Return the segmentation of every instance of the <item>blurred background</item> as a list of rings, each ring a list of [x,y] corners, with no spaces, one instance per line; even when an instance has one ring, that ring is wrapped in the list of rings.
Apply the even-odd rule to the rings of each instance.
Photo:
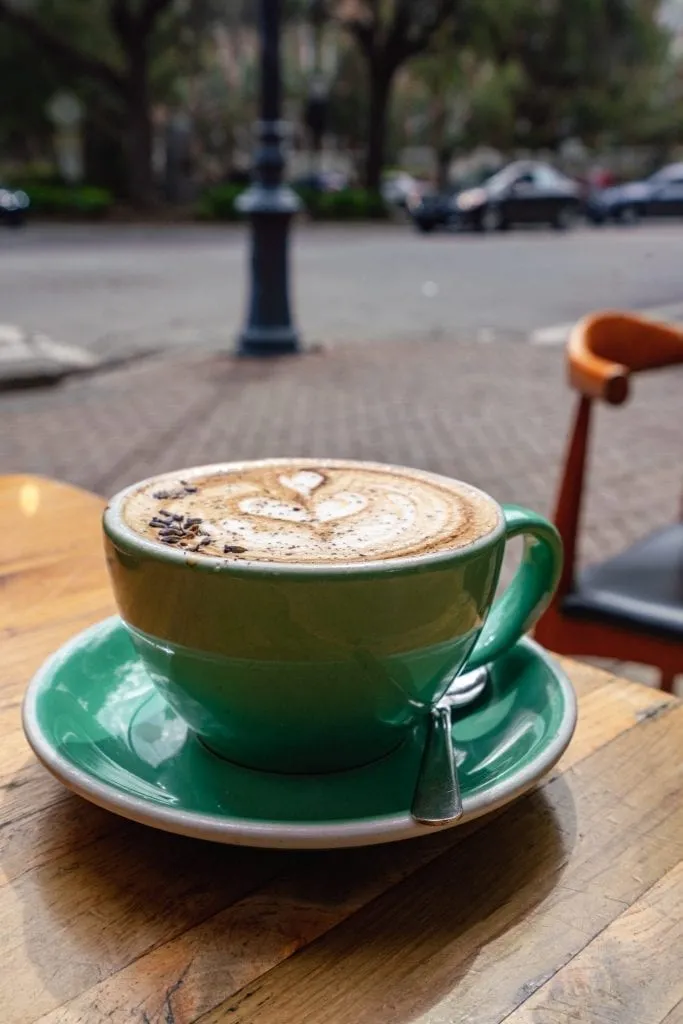
[[[683,312],[683,0],[188,0],[0,0],[0,470],[44,473],[106,494],[143,476],[194,463],[279,455],[350,456],[417,465],[470,480],[499,497],[552,511],[574,401],[564,378],[565,346],[573,322],[592,310],[616,307],[676,323]],[[580,559],[608,556],[677,514],[682,466],[681,372],[639,379],[627,411],[599,409]],[[291,358],[238,360],[235,354],[289,354]]]
[[[596,184],[647,174],[676,159],[683,109],[683,5],[677,0],[577,0],[573,4],[511,0],[502,7],[493,0],[282,0],[284,116],[290,122],[289,171],[316,216],[381,216],[373,192],[396,204],[427,185],[442,190],[497,168],[514,155],[546,159],[584,182]],[[27,190],[35,213],[102,216],[118,209],[154,210],[166,205],[191,216],[221,220],[234,214],[234,193],[248,179],[253,148],[252,127],[258,109],[259,4],[239,0],[1,0],[0,11],[0,166],[4,181]],[[311,193],[349,190],[356,194],[318,206]]]

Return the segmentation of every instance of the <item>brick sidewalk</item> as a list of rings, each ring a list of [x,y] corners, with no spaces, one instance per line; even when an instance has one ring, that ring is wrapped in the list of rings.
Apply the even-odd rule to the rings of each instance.
[[[144,476],[197,463],[285,455],[367,458],[417,466],[466,479],[500,498],[550,512],[573,402],[565,386],[561,350],[510,343],[497,345],[427,340],[421,343],[343,346],[289,360],[244,362],[210,353],[152,360],[100,376],[76,378],[56,389],[0,395],[0,470],[42,473],[75,483],[106,495]],[[588,560],[607,555],[676,515],[682,483],[683,433],[681,426],[682,370],[639,377],[632,402],[625,410],[599,409],[581,556]]]

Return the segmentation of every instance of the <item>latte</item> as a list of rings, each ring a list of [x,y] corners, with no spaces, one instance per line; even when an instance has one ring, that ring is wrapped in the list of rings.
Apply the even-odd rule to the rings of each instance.
[[[178,549],[226,559],[305,564],[357,563],[434,554],[464,547],[494,531],[501,521],[497,505],[487,496],[465,484],[420,471],[371,463],[331,460],[277,459],[191,470],[156,478],[127,495],[122,514],[128,526],[143,537]]]

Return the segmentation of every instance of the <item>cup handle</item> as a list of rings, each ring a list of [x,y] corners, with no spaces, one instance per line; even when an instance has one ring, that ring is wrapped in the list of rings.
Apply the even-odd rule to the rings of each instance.
[[[478,668],[493,661],[513,647],[520,637],[533,627],[549,604],[560,577],[563,559],[561,539],[555,527],[543,517],[525,508],[506,504],[503,508],[505,523],[506,540],[522,534],[525,538],[522,561],[512,582],[502,596],[493,604],[474,648],[463,670],[465,672]]]

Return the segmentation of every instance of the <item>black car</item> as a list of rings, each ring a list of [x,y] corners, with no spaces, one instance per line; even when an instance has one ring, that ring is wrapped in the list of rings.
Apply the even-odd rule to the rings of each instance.
[[[636,223],[641,217],[683,216],[683,163],[676,163],[665,166],[646,179],[604,189],[593,194],[587,203],[587,213],[590,220],[596,224],[611,222],[626,224]]]
[[[549,165],[531,161],[516,161],[499,171],[475,188],[457,191],[451,196],[426,197],[409,210],[417,229],[427,233],[440,225],[489,231],[501,231],[515,224],[536,223],[547,223],[558,229],[565,229],[572,226],[581,208],[580,191],[578,184]]]
[[[0,184],[0,224],[10,227],[19,227],[24,223],[30,203],[28,195],[22,190],[17,190],[5,187]]]
[[[456,216],[453,209],[454,197],[458,191],[448,193],[427,194],[410,198],[406,201],[406,208],[417,230],[423,233],[429,233],[440,227],[455,226]]]

